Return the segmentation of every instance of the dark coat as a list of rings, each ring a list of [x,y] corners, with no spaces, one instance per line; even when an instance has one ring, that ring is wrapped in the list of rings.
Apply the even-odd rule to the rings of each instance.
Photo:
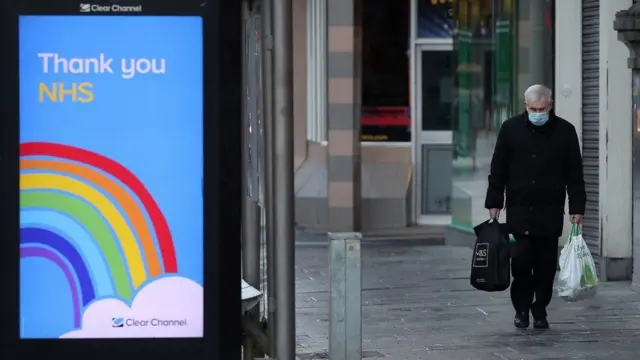
[[[583,215],[585,211],[586,197],[581,151],[577,134],[574,125],[550,112],[550,120],[544,126],[531,125],[526,112],[504,122],[499,132],[492,160],[485,206],[487,209],[496,208],[502,209],[506,205],[508,229],[512,234],[545,237],[558,237],[562,234],[566,193],[569,197],[569,213]],[[506,189],[506,204],[504,194]]]

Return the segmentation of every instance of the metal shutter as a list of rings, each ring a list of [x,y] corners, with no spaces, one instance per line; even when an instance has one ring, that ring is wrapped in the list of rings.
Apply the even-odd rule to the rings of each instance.
[[[586,185],[587,201],[583,227],[583,235],[596,260],[601,253],[600,221],[599,214],[599,0],[583,0],[582,19],[582,103],[583,165]]]

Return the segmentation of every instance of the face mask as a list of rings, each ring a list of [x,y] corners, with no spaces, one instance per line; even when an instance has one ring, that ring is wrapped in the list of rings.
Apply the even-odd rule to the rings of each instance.
[[[544,125],[549,119],[549,113],[547,112],[537,113],[533,113],[529,112],[528,115],[529,120],[533,125],[540,126]]]

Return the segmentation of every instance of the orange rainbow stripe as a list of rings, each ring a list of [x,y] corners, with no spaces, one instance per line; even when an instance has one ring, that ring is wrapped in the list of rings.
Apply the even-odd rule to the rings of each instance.
[[[162,266],[158,257],[151,232],[144,215],[133,197],[117,183],[107,176],[97,171],[79,164],[68,162],[62,162],[49,160],[21,159],[20,164],[20,170],[36,170],[43,169],[71,175],[81,178],[93,183],[101,188],[113,198],[122,208],[131,222],[132,227],[138,235],[145,254],[149,275],[152,277],[162,274]]]

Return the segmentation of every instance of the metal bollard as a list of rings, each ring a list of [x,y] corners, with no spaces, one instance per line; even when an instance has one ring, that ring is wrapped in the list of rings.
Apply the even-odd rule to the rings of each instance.
[[[361,233],[349,233],[329,233],[330,269],[330,299],[329,330],[329,346],[330,360],[362,360],[362,311],[361,294],[362,282],[361,259]]]

